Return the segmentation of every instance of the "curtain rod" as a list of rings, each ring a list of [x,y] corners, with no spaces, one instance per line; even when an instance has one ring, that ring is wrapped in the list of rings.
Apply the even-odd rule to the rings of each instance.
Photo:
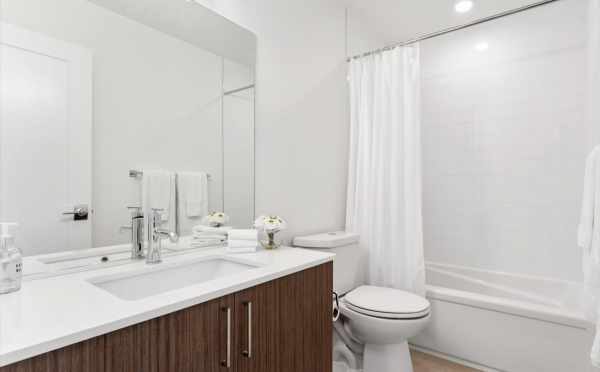
[[[501,18],[523,12],[549,4],[550,4],[561,0],[544,0],[517,8],[479,19],[475,21],[441,30],[431,33],[422,35],[412,39],[397,43],[381,48],[347,58],[347,62],[369,56],[375,54],[412,44],[437,37],[485,23]]]

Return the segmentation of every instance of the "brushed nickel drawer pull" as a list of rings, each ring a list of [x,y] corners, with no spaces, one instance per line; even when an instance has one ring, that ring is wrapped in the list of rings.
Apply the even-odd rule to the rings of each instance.
[[[247,314],[248,332],[247,330],[248,337],[247,350],[245,350],[241,353],[248,358],[252,358],[252,302],[245,302],[244,304],[247,309]]]
[[[223,307],[222,311],[227,313],[227,334],[226,355],[226,360],[221,360],[221,365],[227,368],[231,368],[231,308],[229,307]]]

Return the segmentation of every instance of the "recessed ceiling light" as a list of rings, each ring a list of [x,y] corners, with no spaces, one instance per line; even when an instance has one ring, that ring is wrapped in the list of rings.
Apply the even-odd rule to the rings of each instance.
[[[461,0],[456,2],[455,7],[455,11],[459,13],[464,13],[468,12],[473,8],[474,4],[475,3],[471,0]]]
[[[486,42],[480,42],[475,45],[475,50],[481,52],[485,51],[489,49],[489,44]]]

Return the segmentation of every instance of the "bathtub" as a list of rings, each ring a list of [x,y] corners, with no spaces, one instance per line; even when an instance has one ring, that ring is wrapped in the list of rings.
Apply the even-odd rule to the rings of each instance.
[[[427,262],[427,295],[432,307],[432,319],[428,329],[410,342],[416,349],[434,354],[488,371],[529,372],[585,372],[594,371],[589,362],[589,352],[591,348],[595,327],[585,319],[581,307],[581,286],[577,283],[474,269],[464,267]]]

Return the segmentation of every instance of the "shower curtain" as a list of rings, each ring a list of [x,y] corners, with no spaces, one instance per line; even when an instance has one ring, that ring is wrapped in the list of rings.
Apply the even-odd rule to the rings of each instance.
[[[419,45],[414,45],[378,53],[351,61],[349,68],[351,115],[351,131],[346,226],[347,230],[358,233],[361,238],[361,247],[368,251],[368,284],[407,290],[421,295],[425,295],[425,275],[422,224],[420,117],[420,84]]]

